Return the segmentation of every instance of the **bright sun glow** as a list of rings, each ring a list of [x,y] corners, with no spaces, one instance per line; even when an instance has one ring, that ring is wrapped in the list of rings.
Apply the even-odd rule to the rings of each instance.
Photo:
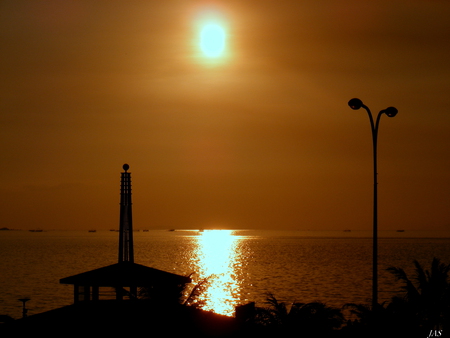
[[[203,27],[200,33],[200,47],[202,51],[207,57],[214,58],[218,57],[222,55],[225,49],[226,35],[224,28],[217,24],[210,23],[203,26]]]

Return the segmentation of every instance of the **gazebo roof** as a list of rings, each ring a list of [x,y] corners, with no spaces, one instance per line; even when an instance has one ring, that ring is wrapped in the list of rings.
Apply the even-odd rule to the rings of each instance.
[[[66,284],[92,286],[108,287],[127,286],[132,286],[143,287],[158,284],[178,284],[176,285],[190,283],[191,279],[188,277],[175,274],[152,268],[142,265],[125,261],[75,275],[60,279],[60,284]]]

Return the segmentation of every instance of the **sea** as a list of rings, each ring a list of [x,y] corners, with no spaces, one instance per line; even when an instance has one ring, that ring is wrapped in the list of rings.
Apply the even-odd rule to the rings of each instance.
[[[347,303],[370,304],[372,291],[372,235],[370,231],[270,231],[248,230],[141,230],[133,232],[134,244],[134,262],[179,275],[191,276],[193,283],[187,286],[186,295],[197,284],[203,282],[202,293],[195,299],[202,304],[205,310],[232,316],[235,306],[252,302],[259,306],[267,306],[267,299],[271,294],[279,301],[288,304],[320,301],[334,307],[341,307]],[[0,231],[0,313],[16,318],[22,318],[23,302],[18,299],[29,299],[25,304],[29,316],[73,303],[73,286],[60,284],[60,279],[118,262],[118,231]],[[429,269],[433,257],[439,258],[443,263],[450,264],[450,231],[378,231],[379,302],[388,301],[394,296],[402,294],[402,284],[386,269],[391,266],[403,268],[409,277],[414,278],[414,260],[418,261],[425,269]]]

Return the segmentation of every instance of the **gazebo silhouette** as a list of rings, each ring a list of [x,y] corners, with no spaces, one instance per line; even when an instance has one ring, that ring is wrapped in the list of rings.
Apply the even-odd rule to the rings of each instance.
[[[189,277],[171,273],[134,263],[133,237],[132,214],[131,191],[131,173],[128,172],[129,167],[128,163],[123,165],[124,172],[121,173],[120,225],[119,234],[119,250],[118,263],[92,270],[68,277],[60,279],[60,284],[69,284],[74,285],[74,303],[100,300],[100,288],[113,288],[115,291],[115,300],[123,300],[124,298],[137,299],[138,295],[137,293],[139,288],[146,288],[147,297],[152,295],[172,298],[177,295],[183,289],[184,285],[192,281]]]

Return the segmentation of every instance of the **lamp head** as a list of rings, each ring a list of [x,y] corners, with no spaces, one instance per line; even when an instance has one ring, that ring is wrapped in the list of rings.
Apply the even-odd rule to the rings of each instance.
[[[356,110],[360,109],[363,105],[363,103],[360,99],[356,98],[352,98],[348,103],[351,109]]]
[[[387,108],[381,112],[385,113],[388,117],[393,117],[397,115],[398,111],[395,107],[389,107]]]

